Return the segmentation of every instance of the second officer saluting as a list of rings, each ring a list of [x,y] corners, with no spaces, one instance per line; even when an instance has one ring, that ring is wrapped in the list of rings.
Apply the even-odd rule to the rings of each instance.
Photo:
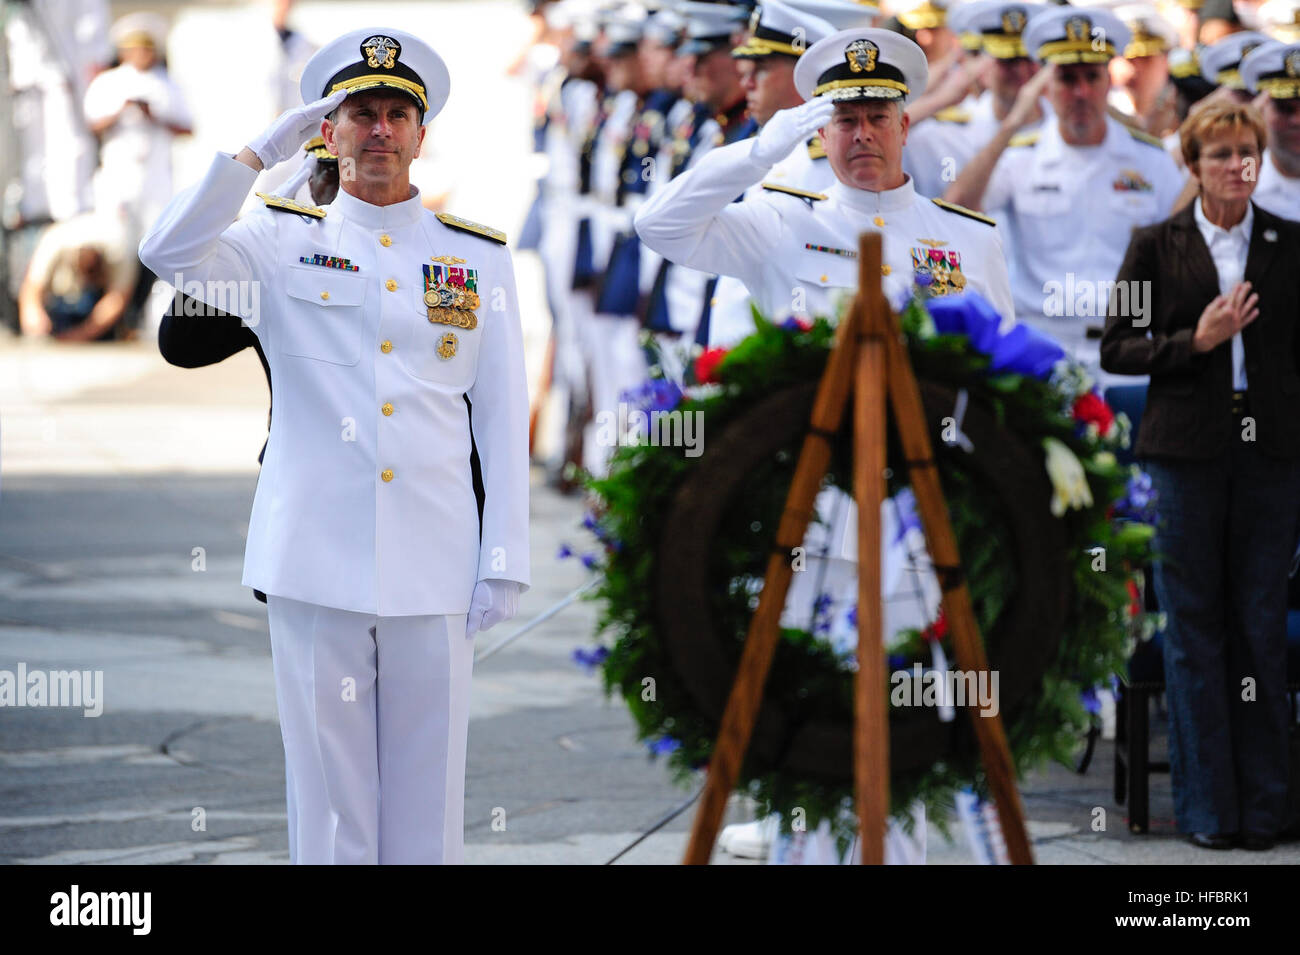
[[[527,394],[513,269],[501,232],[425,209],[407,174],[430,121],[446,102],[450,82],[443,61],[426,43],[403,31],[376,29],[351,32],[319,50],[302,73],[303,106],[286,113],[238,155],[218,154],[201,183],[174,198],[140,246],[140,259],[154,271],[221,298],[231,282],[249,283],[255,313],[242,316],[260,338],[275,384],[276,410],[249,526],[243,582],[266,595],[286,767],[291,862],[300,863],[433,863],[462,861],[465,754],[474,633],[514,615],[519,593],[528,586]],[[259,171],[294,155],[317,133],[340,162],[342,188],[327,210],[266,196],[264,209],[234,221]],[[471,477],[471,433],[481,458],[485,500],[480,525]]]

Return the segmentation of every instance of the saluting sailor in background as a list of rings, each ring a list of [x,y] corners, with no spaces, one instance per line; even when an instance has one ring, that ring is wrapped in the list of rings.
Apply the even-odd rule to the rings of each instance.
[[[201,287],[210,305],[232,280],[258,290],[257,307],[245,316],[263,345],[275,384],[277,406],[250,522],[243,583],[266,592],[278,702],[285,749],[291,861],[301,863],[442,863],[462,858],[464,771],[473,634],[515,614],[518,593],[528,585],[528,404],[512,263],[501,233],[449,215],[426,212],[407,175],[429,122],[447,100],[449,81],[442,59],[423,41],[399,30],[352,31],[321,49],[305,67],[301,88],[305,105],[287,113],[238,155],[218,154],[203,181],[175,198],[140,246],[141,259],[157,272]],[[327,210],[266,196],[266,208],[232,223],[259,170],[295,155],[314,132],[354,171]],[[478,522],[470,469],[471,430],[482,461],[485,503]]]
[[[1251,199],[1256,205],[1283,218],[1300,222],[1300,42],[1284,43],[1271,41],[1252,51],[1242,62],[1240,69],[1244,84],[1253,94],[1266,93],[1262,111],[1268,130],[1267,149],[1261,158],[1257,186]]]

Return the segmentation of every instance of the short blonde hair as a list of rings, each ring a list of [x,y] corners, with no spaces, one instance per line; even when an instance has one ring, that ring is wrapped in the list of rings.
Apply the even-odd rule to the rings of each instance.
[[[1245,129],[1253,133],[1260,153],[1263,153],[1267,139],[1266,125],[1261,115],[1252,105],[1226,101],[1216,101],[1194,107],[1179,129],[1181,152],[1186,165],[1190,170],[1198,160],[1204,146],[1207,142],[1229,133]]]

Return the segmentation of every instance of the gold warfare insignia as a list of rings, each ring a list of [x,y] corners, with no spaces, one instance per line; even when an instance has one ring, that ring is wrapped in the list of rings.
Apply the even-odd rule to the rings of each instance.
[[[1001,18],[1001,25],[1004,33],[1010,35],[1018,35],[1022,33],[1027,21],[1027,17],[1024,9],[1012,7],[1003,11]]]
[[[442,335],[437,348],[437,353],[440,358],[444,360],[448,360],[454,357],[456,353],[458,342],[456,335],[451,332],[447,332]]]
[[[875,71],[879,48],[871,40],[859,39],[852,42],[845,50],[845,58],[852,73]]]
[[[1091,35],[1091,22],[1089,18],[1082,16],[1072,16],[1066,20],[1064,26],[1067,40],[1074,42],[1085,42],[1089,40]]]
[[[465,260],[452,256],[440,256],[432,259],[433,265],[423,265],[425,286],[423,299],[430,323],[450,325],[469,330],[476,328],[477,318],[475,311],[480,307],[480,299],[477,292],[477,270],[463,267]],[[452,353],[455,348],[453,335]]]
[[[948,243],[944,240],[938,240],[923,238],[918,238],[917,240],[930,248],[935,249],[941,248]]]
[[[377,35],[368,38],[361,43],[361,51],[366,58],[367,65],[372,68],[393,69],[401,52],[401,46],[398,41],[388,36]]]
[[[1284,59],[1284,69],[1287,77],[1293,78],[1300,77],[1300,50],[1290,50]],[[1300,10],[1296,13],[1300,17]]]

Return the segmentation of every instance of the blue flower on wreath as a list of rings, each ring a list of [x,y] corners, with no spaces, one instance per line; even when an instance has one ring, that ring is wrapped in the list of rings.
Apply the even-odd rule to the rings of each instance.
[[[900,654],[889,654],[887,658],[887,665],[890,673],[906,669],[906,658]]]
[[[1046,381],[1050,377],[1056,364],[1066,356],[1064,350],[1048,336],[1027,325],[1015,325],[1004,334],[1000,329],[1002,320],[990,303],[975,291],[928,299],[925,304],[938,333],[964,335],[977,351],[990,356],[992,373],[1018,373]]]
[[[593,553],[585,553],[579,558],[584,567],[589,570],[594,570],[597,565],[597,556]]]
[[[668,755],[682,747],[681,741],[666,735],[645,741],[645,744],[652,755],[657,756],[663,756]]]
[[[1099,715],[1101,711],[1101,703],[1097,695],[1097,688],[1091,687],[1082,691],[1081,696],[1081,701],[1084,707],[1085,711],[1094,716]]]
[[[823,592],[817,596],[813,604],[814,618],[813,634],[829,633],[831,625],[831,609],[833,601],[829,593]]]
[[[582,667],[589,673],[600,665],[609,655],[609,649],[604,646],[597,646],[593,648],[575,648],[572,652],[573,661]]]
[[[557,560],[562,560],[567,559],[573,556],[573,552],[567,543],[561,543],[556,556]]]
[[[619,396],[621,400],[647,413],[671,411],[679,405],[683,396],[681,389],[675,382],[665,379],[650,379],[639,386],[625,391]]]
[[[1148,524],[1154,523],[1156,518],[1156,495],[1150,475],[1136,468],[1129,480],[1124,496],[1114,503],[1113,516]]]

